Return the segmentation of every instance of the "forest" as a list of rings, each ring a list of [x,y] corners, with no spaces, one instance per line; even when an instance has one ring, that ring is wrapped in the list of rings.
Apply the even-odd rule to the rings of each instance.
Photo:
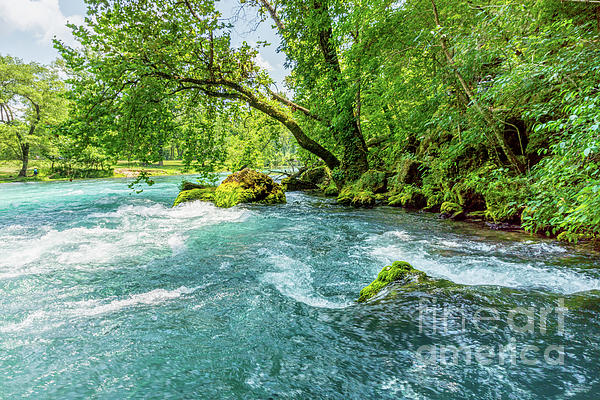
[[[477,218],[498,223],[522,224],[525,230],[571,241],[595,239],[600,233],[599,127],[600,123],[600,7],[589,2],[543,0],[513,1],[374,0],[362,1],[289,1],[245,0],[239,6],[255,14],[258,23],[271,24],[281,42],[233,45],[230,37],[236,21],[224,17],[212,1],[173,0],[147,1],[89,0],[85,26],[71,26],[78,41],[77,47],[54,41],[62,57],[50,66],[24,62],[5,54],[0,61],[0,156],[23,163],[19,175],[25,177],[31,156],[52,161],[54,176],[105,176],[117,160],[136,160],[149,164],[180,158],[191,170],[204,173],[245,168],[269,169],[284,165],[323,166],[329,178],[322,189],[343,203],[370,207],[378,203],[446,213],[458,219]],[[285,55],[288,75],[282,88],[255,61],[262,46],[274,46]]]

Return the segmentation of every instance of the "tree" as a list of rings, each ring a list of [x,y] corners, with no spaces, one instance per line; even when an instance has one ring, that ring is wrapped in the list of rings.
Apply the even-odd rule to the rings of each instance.
[[[293,135],[299,146],[323,160],[330,169],[340,171],[335,175],[339,181],[355,179],[368,169],[367,150],[356,107],[356,89],[344,68],[341,49],[346,40],[344,30],[334,30],[343,2],[313,1],[287,1],[277,5],[262,1],[252,3],[272,18],[282,38],[282,48],[294,68],[290,84],[300,92],[313,89],[312,97],[296,96],[312,104],[320,98],[317,113],[271,90],[272,79],[253,62],[258,50],[246,44],[236,48],[231,45],[230,25],[222,21],[212,1],[172,0],[124,2],[119,0],[88,0],[89,9],[88,28],[73,27],[75,35],[83,46],[83,50],[76,50],[63,44],[58,45],[67,64],[81,76],[72,82],[76,99],[80,105],[82,118],[97,125],[102,119],[105,133],[124,121],[129,121],[128,132],[120,131],[119,135],[139,136],[150,113],[160,108],[173,111],[177,104],[193,104],[200,111],[216,100],[217,108],[229,108],[244,103],[283,124]],[[163,125],[175,118],[166,117],[156,123]],[[113,143],[124,138],[106,138]]]
[[[27,64],[16,58],[8,56],[0,56],[0,118],[3,141],[12,151],[15,157],[22,161],[22,166],[19,175],[23,177],[27,175],[30,152],[34,146],[42,149],[50,144],[49,135],[51,126],[55,125],[66,116],[67,108],[66,101],[63,96],[65,87],[58,75],[58,65],[50,68],[34,63]]]

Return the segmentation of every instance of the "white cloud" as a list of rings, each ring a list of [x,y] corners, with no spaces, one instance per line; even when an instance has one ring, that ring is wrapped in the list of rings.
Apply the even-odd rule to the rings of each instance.
[[[273,66],[266,60],[264,59],[260,53],[258,53],[254,58],[254,62],[260,67],[268,71],[272,71],[273,70]]]
[[[84,21],[83,16],[79,15],[65,16],[60,9],[58,0],[0,0],[0,25],[3,31],[13,32],[18,31],[31,34],[41,43],[49,43],[54,36],[70,44],[74,41],[69,28],[64,25],[68,22],[81,25]]]

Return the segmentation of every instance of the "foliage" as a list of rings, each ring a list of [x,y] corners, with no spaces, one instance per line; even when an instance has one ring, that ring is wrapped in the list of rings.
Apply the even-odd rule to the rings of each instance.
[[[19,175],[24,177],[27,173],[29,159],[31,155],[43,156],[55,152],[54,133],[53,128],[67,116],[67,104],[63,95],[65,90],[64,83],[59,77],[60,65],[56,64],[48,68],[35,63],[24,63],[19,59],[8,56],[0,56],[0,153],[7,158],[22,160],[22,167]]]

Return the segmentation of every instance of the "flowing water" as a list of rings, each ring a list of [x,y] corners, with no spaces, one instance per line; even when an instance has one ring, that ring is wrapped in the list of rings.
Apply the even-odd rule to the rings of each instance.
[[[180,178],[164,177],[140,194],[132,194],[123,180],[108,180],[0,185],[0,398],[77,398],[374,399],[600,399],[600,258],[581,250],[521,234],[495,232],[397,209],[358,210],[336,206],[332,200],[288,192],[288,204],[277,206],[246,205],[222,210],[200,201],[171,208]],[[430,284],[389,290],[366,304],[355,304],[360,289],[372,281],[383,266],[395,260],[406,260],[437,280]]]

